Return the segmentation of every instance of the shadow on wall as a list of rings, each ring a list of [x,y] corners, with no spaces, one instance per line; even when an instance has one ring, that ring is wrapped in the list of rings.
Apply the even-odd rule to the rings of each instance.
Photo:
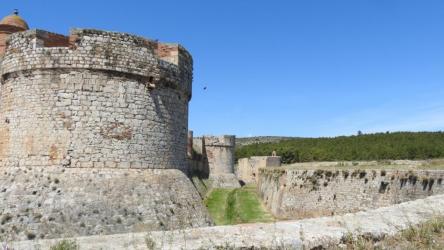
[[[188,158],[190,175],[195,176],[201,179],[208,179],[209,177],[209,164],[208,159],[206,155],[206,149],[204,143],[202,143],[201,147],[201,151],[199,152],[192,148],[191,154],[189,154],[190,158],[189,159]]]

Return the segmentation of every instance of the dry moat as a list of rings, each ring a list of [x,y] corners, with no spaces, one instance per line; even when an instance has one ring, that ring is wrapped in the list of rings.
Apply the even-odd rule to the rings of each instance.
[[[30,28],[16,12],[0,21],[0,239],[6,249],[52,249],[59,244],[70,242],[82,249],[321,249],[343,243],[346,235],[379,237],[396,234],[412,225],[417,225],[444,213],[444,170],[440,161],[328,162],[281,165],[281,158],[274,153],[235,160],[236,137],[232,135],[194,137],[188,126],[189,102],[192,97],[193,61],[191,54],[179,44],[165,43],[129,34],[89,29],[73,29],[66,35]]]

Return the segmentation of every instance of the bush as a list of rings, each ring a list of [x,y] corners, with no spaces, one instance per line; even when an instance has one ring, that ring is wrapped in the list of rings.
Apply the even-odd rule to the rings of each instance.
[[[296,138],[273,143],[266,143],[247,145],[236,149],[236,159],[253,156],[270,155],[274,150],[281,156],[282,163],[287,164],[299,162],[320,161],[355,161],[376,160],[380,161],[387,160],[410,159],[415,160],[437,158],[444,158],[444,133],[438,132],[398,132],[387,134],[388,133],[366,134],[358,136],[345,136],[330,138]]]
[[[63,240],[61,241],[55,245],[50,247],[50,250],[79,250],[79,248],[78,244],[74,241],[67,240]]]

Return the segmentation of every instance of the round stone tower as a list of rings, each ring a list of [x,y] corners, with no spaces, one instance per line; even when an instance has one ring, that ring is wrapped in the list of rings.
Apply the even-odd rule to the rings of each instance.
[[[14,15],[3,19],[0,29],[1,34],[9,36],[4,41],[4,54],[0,54],[0,178],[0,214],[8,219],[3,223],[0,238],[7,240],[65,237],[84,235],[107,234],[170,229],[211,225],[211,221],[197,191],[184,173],[187,166],[188,103],[191,97],[192,71],[192,57],[181,45],[163,43],[128,34],[87,29],[73,29],[68,37],[41,30],[27,30],[26,22]]]
[[[229,135],[225,135],[223,136],[204,136],[204,144],[209,166],[210,176],[214,175],[225,174],[234,174],[234,156],[235,136]]]
[[[68,167],[120,168],[185,169],[187,150],[188,104],[191,96],[192,60],[188,52],[178,44],[163,44],[131,35],[93,30],[76,30],[72,31],[69,37],[38,30],[16,33],[9,37],[9,45],[0,66],[1,82],[1,92],[0,111],[1,118],[0,159],[4,165],[33,166],[40,165],[44,166],[61,165]]]
[[[235,188],[240,187],[240,184],[236,177],[234,173],[235,149],[235,136],[231,135],[225,135],[221,136],[203,136],[203,153],[206,157],[208,162],[209,174],[209,178],[211,181],[211,186],[214,188]]]

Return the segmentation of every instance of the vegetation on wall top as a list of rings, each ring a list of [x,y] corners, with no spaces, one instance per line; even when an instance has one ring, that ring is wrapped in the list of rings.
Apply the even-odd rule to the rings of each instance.
[[[253,156],[270,155],[274,149],[282,159],[282,163],[286,164],[299,162],[322,161],[354,161],[400,159],[408,159],[417,160],[421,159],[444,158],[444,132],[398,132],[394,133],[360,134],[356,136],[343,136],[331,138],[297,138],[271,143],[259,143],[236,148],[236,159]]]

